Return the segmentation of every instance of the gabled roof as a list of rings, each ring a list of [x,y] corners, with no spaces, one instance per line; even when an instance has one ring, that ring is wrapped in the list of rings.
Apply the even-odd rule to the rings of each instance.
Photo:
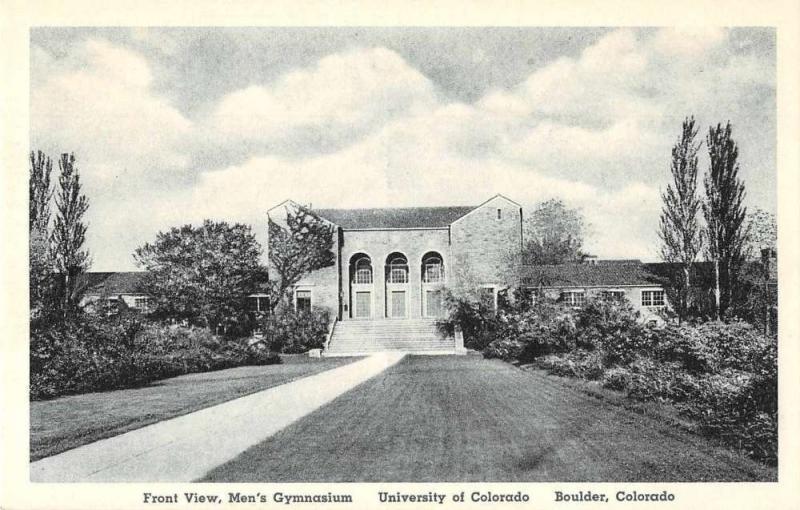
[[[430,207],[396,208],[348,209],[315,209],[314,211],[323,218],[328,220],[344,229],[377,229],[408,228],[443,228],[448,226],[456,220],[473,210],[476,206],[457,206],[453,207]]]
[[[591,264],[581,263],[571,263],[555,265],[535,265],[523,266],[522,273],[522,284],[527,286],[558,287],[582,287],[647,286],[660,286],[664,284],[664,280],[650,272],[645,265],[638,261],[605,261]]]
[[[86,288],[86,294],[115,296],[122,294],[138,294],[143,292],[140,287],[146,272],[87,272],[78,277],[77,285],[81,288]]]

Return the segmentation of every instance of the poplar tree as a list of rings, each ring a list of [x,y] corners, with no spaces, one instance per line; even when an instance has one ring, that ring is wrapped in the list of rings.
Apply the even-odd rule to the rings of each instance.
[[[87,226],[84,222],[83,218],[89,206],[87,197],[82,194],[79,174],[75,162],[75,155],[63,153],[59,161],[59,168],[60,172],[56,200],[56,215],[51,239],[52,251],[55,267],[61,278],[61,302],[65,316],[71,310],[74,304],[74,293],[76,277],[87,269],[89,262],[88,252],[84,248]]]
[[[691,268],[702,248],[703,240],[702,231],[698,218],[701,207],[701,201],[697,195],[698,152],[701,144],[694,142],[699,130],[695,126],[694,117],[687,117],[683,122],[681,135],[672,149],[671,171],[672,181],[661,195],[663,203],[660,221],[659,236],[662,242],[661,255],[665,262],[678,264],[682,271],[674,276],[673,285],[677,295],[675,302],[679,320],[683,319],[691,303]]]
[[[710,163],[704,181],[706,196],[703,205],[703,211],[706,223],[707,253],[714,266],[715,288],[714,292],[716,319],[723,317],[730,306],[737,282],[737,274],[744,261],[748,235],[748,229],[745,223],[747,211],[743,204],[745,196],[745,185],[738,177],[738,148],[731,135],[732,131],[730,121],[723,127],[720,123],[715,127],[710,127],[706,140]]]
[[[30,316],[33,321],[40,318],[50,310],[53,291],[52,284],[52,263],[49,247],[49,231],[51,212],[50,205],[53,194],[51,182],[52,160],[41,151],[35,153],[31,150],[29,159],[30,163],[29,174],[29,294]]]
[[[30,164],[29,189],[29,231],[36,230],[40,232],[46,232],[48,228],[51,214],[50,207],[51,200],[53,193],[51,184],[52,162],[51,158],[46,156],[41,150],[36,153],[31,151],[29,156]]]

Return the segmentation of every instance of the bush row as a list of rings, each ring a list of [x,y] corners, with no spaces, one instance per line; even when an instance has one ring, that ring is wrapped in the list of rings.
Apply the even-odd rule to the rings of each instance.
[[[222,340],[203,328],[163,325],[147,321],[134,312],[121,311],[113,314],[84,314],[72,320],[35,329],[31,333],[30,356],[30,398],[35,399],[53,398],[60,395],[100,391],[140,386],[159,379],[190,373],[221,369],[244,365],[281,363],[279,356],[269,351],[250,348],[244,340]]]

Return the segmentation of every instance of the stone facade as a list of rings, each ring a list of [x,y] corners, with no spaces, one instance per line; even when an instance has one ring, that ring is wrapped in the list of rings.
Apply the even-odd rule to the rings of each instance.
[[[449,266],[452,261],[447,229],[432,229],[362,230],[343,231],[342,264],[343,287],[342,292],[342,318],[355,318],[355,292],[370,292],[370,318],[390,318],[390,298],[393,293],[404,292],[406,318],[418,318],[426,316],[423,309],[423,291],[432,290],[445,284]],[[436,285],[423,282],[423,257],[427,254],[435,254],[441,257],[444,267],[445,280]],[[391,254],[402,254],[408,262],[408,277],[406,283],[389,283],[387,272]],[[372,284],[352,284],[355,279],[355,262],[365,255],[371,260],[373,273]]]
[[[503,285],[508,283],[516,258],[522,247],[522,208],[516,203],[501,196],[496,196],[453,223],[450,228],[452,249],[455,258],[467,271],[471,272],[470,277],[480,285]]]
[[[340,221],[330,221],[337,231],[335,247],[336,265],[308,274],[297,286],[294,295],[311,296],[312,306],[329,308],[340,320],[402,318],[413,319],[437,317],[441,315],[441,290],[461,275],[468,274],[472,283],[496,293],[508,276],[507,266],[510,254],[520,249],[522,242],[522,210],[519,204],[499,195],[478,206],[470,208],[419,208],[420,213],[413,216],[417,223],[410,223],[392,209],[380,210],[367,214],[355,209],[350,216],[346,210],[319,214],[323,219],[345,217]],[[285,209],[294,203],[284,203],[270,210],[270,218],[285,226]],[[362,268],[361,277],[356,277],[357,265]],[[367,276],[366,266],[371,269],[371,278]],[[414,211],[402,210],[406,217]]]

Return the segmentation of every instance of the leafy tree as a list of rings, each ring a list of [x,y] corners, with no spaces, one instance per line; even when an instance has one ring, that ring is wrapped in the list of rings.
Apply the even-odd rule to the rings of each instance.
[[[746,256],[749,261],[740,272],[738,288],[734,300],[733,311],[735,315],[749,322],[769,335],[777,331],[777,283],[774,278],[774,270],[771,266],[778,262],[774,258],[777,254],[777,225],[775,215],[760,208],[756,208],[746,216],[749,234]],[[767,250],[765,258],[763,250]]]
[[[134,251],[136,264],[149,272],[142,282],[143,291],[151,295],[154,301],[153,314],[157,317],[187,320],[191,323],[212,329],[220,325],[229,333],[243,332],[247,327],[247,295],[259,289],[266,281],[266,271],[259,261],[262,251],[249,226],[205,220],[201,226],[195,227],[189,224],[158,233],[154,242],[145,244]]]
[[[51,235],[52,252],[56,271],[60,274],[61,284],[61,301],[63,313],[67,313],[73,309],[78,297],[75,293],[75,287],[76,277],[87,269],[89,264],[89,256],[84,247],[87,226],[82,219],[89,206],[88,200],[82,192],[78,169],[75,165],[75,154],[61,154],[59,162],[60,173],[56,198],[56,214],[53,231]]]
[[[29,195],[29,279],[30,313],[32,320],[37,320],[45,313],[52,309],[53,278],[52,261],[48,243],[50,219],[51,214],[50,205],[53,193],[51,182],[52,160],[39,150],[36,154],[31,150],[30,155]]]
[[[777,246],[777,224],[775,215],[759,208],[756,208],[747,215],[747,220],[749,235],[749,245],[747,254],[749,258],[760,258],[761,250],[765,248],[776,250]]]
[[[286,296],[288,291],[309,272],[331,266],[335,263],[335,256],[332,249],[334,232],[333,228],[307,207],[297,206],[292,208],[286,207],[286,224],[282,226],[270,217],[268,223],[270,275],[270,308],[274,310]]]
[[[701,202],[696,193],[697,189],[698,152],[700,145],[694,142],[698,131],[695,125],[695,121],[693,117],[684,119],[681,136],[672,149],[671,173],[673,181],[661,195],[663,203],[660,221],[659,236],[662,240],[661,255],[664,262],[675,263],[681,265],[681,271],[675,273],[676,281],[671,282],[676,299],[674,301],[679,320],[683,318],[690,304],[691,288],[691,272],[692,266],[702,248],[702,231],[698,218],[701,207]]]
[[[586,223],[579,209],[569,209],[561,200],[551,199],[538,205],[528,218],[527,223],[526,241],[523,250],[523,260],[525,264],[557,264],[580,260],[583,255],[581,249],[587,228]]]
[[[706,222],[707,253],[715,268],[715,297],[717,318],[723,317],[730,306],[737,282],[737,274],[745,258],[745,254],[748,232],[745,222],[747,211],[743,204],[745,196],[745,186],[738,176],[738,148],[731,135],[731,125],[729,121],[724,127],[720,124],[710,128],[707,137],[707,145],[710,161],[710,165],[704,180],[706,196],[703,206],[703,211]]]
[[[777,332],[777,288],[774,281],[770,281],[769,272],[765,266],[758,262],[748,262],[743,265],[737,276],[737,281],[736,293],[730,307],[731,314],[746,321],[768,335],[772,334]]]

